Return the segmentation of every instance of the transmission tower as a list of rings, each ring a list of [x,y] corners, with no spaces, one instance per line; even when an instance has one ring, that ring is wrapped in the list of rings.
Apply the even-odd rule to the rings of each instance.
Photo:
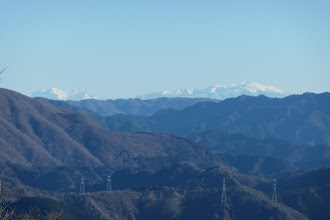
[[[0,198],[2,194],[2,181],[0,176]]]
[[[227,199],[226,195],[226,191],[225,178],[223,178],[223,184],[222,191],[221,204],[223,207],[226,203]]]
[[[111,190],[112,192],[111,178],[110,174],[107,179],[106,191],[110,192]]]
[[[84,177],[81,178],[80,187],[80,193],[83,194],[85,193],[85,186],[84,181]]]
[[[274,178],[273,183],[273,193],[272,198],[273,206],[277,206],[277,199],[276,184],[276,178]]]

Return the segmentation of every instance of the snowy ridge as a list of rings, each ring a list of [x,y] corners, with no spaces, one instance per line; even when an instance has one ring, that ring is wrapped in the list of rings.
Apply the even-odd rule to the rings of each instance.
[[[69,91],[65,91],[57,88],[53,88],[46,90],[47,89],[39,90],[38,90],[32,93],[26,95],[33,98],[35,97],[39,97],[56,100],[69,100],[78,101],[88,99],[98,99],[94,96],[92,96],[88,94],[85,92],[80,92],[76,90]]]
[[[244,82],[239,85],[219,86],[212,86],[205,89],[176,89],[172,91],[163,91],[156,93],[152,93],[137,97],[143,99],[150,99],[162,97],[180,97],[201,98],[224,99],[237,97],[241,95],[248,95],[253,96],[264,95],[270,97],[276,97],[281,98],[289,95],[289,93],[284,92],[284,91],[269,85],[265,86],[255,82]]]

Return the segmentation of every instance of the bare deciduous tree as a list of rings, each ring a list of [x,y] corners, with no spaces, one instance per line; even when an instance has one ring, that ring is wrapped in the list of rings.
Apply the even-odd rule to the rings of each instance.
[[[9,220],[13,219],[13,218],[15,215],[14,211],[16,210],[10,210],[8,207],[9,204],[5,202],[4,201],[2,195],[0,198],[0,219],[3,220]]]
[[[0,68],[0,83],[1,81],[1,76],[7,68],[5,65],[4,67]]]
[[[37,207],[30,209],[28,213],[22,213],[20,214],[16,213],[16,207],[13,208],[9,206],[10,204],[9,202],[5,202],[3,197],[4,196],[0,195],[0,220],[60,220],[65,218],[65,216],[62,210],[49,213],[45,212],[46,213],[42,213],[38,207]]]
[[[42,213],[39,208],[32,208],[28,213],[24,213],[14,217],[13,220],[19,219],[20,220],[60,220],[64,218],[65,216],[62,210],[58,212],[45,213],[45,214]]]
[[[1,74],[7,69],[6,65],[5,67],[1,68],[0,73]]]

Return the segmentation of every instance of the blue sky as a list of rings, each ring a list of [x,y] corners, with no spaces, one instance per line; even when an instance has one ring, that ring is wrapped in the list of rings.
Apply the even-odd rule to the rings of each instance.
[[[99,97],[110,98],[133,97],[151,92],[181,88],[205,88],[212,85],[221,85],[238,84],[245,81],[253,81],[266,85],[272,85],[291,93],[318,92],[330,91],[330,1],[310,0],[237,1],[233,0],[206,0],[202,1],[168,0],[133,1],[117,0],[109,1],[39,0],[0,0],[0,64],[9,67],[2,77],[1,86],[24,93],[28,93],[39,89],[55,87],[67,90],[75,89],[86,91]]]

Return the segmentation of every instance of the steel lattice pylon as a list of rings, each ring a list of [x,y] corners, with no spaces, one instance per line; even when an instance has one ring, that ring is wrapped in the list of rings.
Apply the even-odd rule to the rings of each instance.
[[[273,190],[272,201],[274,206],[277,206],[277,199],[276,184],[276,177],[273,181]]]
[[[221,205],[224,206],[226,204],[227,200],[226,191],[225,178],[223,178],[223,185],[222,190]]]
[[[107,179],[106,191],[110,192],[111,190],[112,192],[111,178],[110,174]]]
[[[85,186],[84,181],[84,177],[81,178],[80,187],[80,193],[83,194],[85,193]]]

